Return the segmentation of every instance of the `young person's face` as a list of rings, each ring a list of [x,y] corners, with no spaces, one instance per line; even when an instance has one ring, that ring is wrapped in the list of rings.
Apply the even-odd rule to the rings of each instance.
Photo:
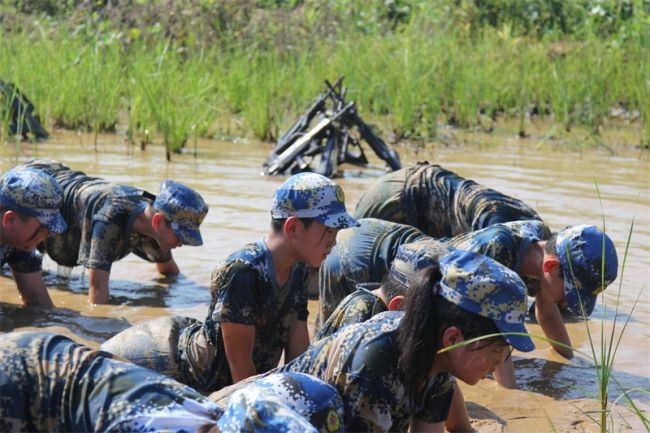
[[[2,242],[24,251],[32,251],[36,249],[37,245],[47,238],[50,233],[48,229],[42,225],[36,217],[19,216],[15,211],[6,211],[2,216]]]
[[[170,222],[166,220],[162,214],[157,213],[154,217],[158,216],[158,218],[154,218],[153,222],[153,226],[156,232],[156,239],[161,249],[167,251],[182,246],[182,243],[171,226]]]
[[[338,229],[330,228],[316,221],[312,221],[308,228],[302,221],[296,219],[295,223],[295,236],[293,236],[293,244],[299,256],[300,260],[314,267],[318,267],[331,251],[336,244],[336,237]]]
[[[448,352],[448,372],[469,385],[473,385],[491,373],[499,366],[503,364],[510,355],[512,350],[510,345],[502,338],[488,339],[455,348]],[[443,342],[449,343],[444,346],[448,346],[462,342],[464,340],[458,328],[453,327],[445,331],[445,335],[450,329],[455,328],[454,334],[447,341],[443,335]]]

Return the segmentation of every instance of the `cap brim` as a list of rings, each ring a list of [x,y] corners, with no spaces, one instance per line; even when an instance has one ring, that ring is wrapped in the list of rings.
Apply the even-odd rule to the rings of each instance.
[[[578,291],[572,283],[572,282],[565,278],[564,290],[567,303],[567,308],[574,314],[580,317],[587,317],[591,315],[595,307],[597,296],[581,296]]]
[[[195,229],[180,227],[175,224],[172,227],[175,233],[183,245],[194,246],[202,246],[203,242],[201,234],[199,230]]]
[[[356,219],[352,217],[349,213],[345,212],[334,214],[330,214],[325,216],[314,218],[319,222],[327,227],[335,229],[344,229],[354,227],[359,227],[360,225]]]
[[[521,352],[529,352],[535,349],[535,346],[531,338],[527,335],[512,335],[512,333],[520,333],[527,334],[527,330],[523,324],[514,324],[497,321],[493,321],[501,333],[504,334],[503,337],[512,347]]]
[[[38,216],[37,218],[42,225],[47,228],[50,232],[55,233],[62,233],[66,231],[68,227],[60,212],[56,212],[56,213],[50,216]]]

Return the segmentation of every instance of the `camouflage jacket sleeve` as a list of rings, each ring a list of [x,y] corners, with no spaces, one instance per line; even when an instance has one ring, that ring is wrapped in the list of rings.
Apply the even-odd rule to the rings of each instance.
[[[42,269],[42,255],[37,251],[28,252],[19,250],[12,247],[8,247],[2,260],[2,264],[8,263],[13,272],[28,273],[37,272]]]
[[[82,262],[85,267],[93,269],[98,269],[110,272],[115,255],[117,245],[124,240],[121,228],[117,225],[101,220],[93,222],[90,244],[86,251],[82,251]]]
[[[213,273],[211,288],[212,297],[216,297],[216,304],[211,318],[218,323],[224,322],[248,325],[254,325],[261,313],[258,294],[261,283],[259,274],[244,262],[237,260],[223,265]]]
[[[414,416],[421,421],[430,424],[441,422],[446,420],[448,415],[455,385],[452,378],[447,374],[438,374],[430,381],[420,401],[416,408],[416,412]]]

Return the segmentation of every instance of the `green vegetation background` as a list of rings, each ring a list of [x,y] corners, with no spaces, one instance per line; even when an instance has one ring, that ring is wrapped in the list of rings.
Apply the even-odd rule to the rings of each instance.
[[[322,81],[345,74],[348,98],[357,102],[364,117],[380,118],[385,131],[399,138],[434,138],[440,125],[472,128],[497,119],[514,120],[522,134],[526,117],[539,116],[565,131],[580,125],[596,134],[616,121],[639,130],[640,146],[650,144],[650,0],[363,0],[175,0],[100,1],[0,0],[0,79],[14,83],[32,99],[46,125],[103,132],[123,124],[131,138],[160,134],[169,148],[176,150],[193,137],[245,135],[264,140],[274,140],[323,88]],[[6,131],[6,109],[0,132]]]

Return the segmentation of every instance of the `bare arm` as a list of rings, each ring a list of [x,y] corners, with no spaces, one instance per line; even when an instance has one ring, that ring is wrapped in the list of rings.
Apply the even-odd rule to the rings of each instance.
[[[285,348],[285,363],[287,363],[304,353],[309,345],[309,336],[307,322],[299,320],[290,337]]]
[[[558,307],[555,303],[547,300],[541,296],[537,296],[535,302],[536,307],[535,310],[536,318],[542,329],[546,337],[550,339],[570,346],[571,342]],[[573,350],[551,343],[552,347],[562,356],[569,359],[573,357]]]
[[[106,304],[109,300],[109,285],[110,273],[103,270],[90,268],[89,271],[89,293],[88,302],[91,304]]]
[[[48,308],[55,307],[44,283],[41,272],[37,270],[37,272],[24,273],[20,272],[12,272],[19,292],[23,302],[26,305],[37,305]]]
[[[446,429],[450,432],[470,432],[474,431],[471,424],[466,408],[463,394],[457,383],[455,385],[450,408],[447,419],[445,422]],[[436,431],[434,430],[421,430],[424,431]]]
[[[158,272],[164,275],[176,275],[180,273],[179,267],[176,263],[173,258],[165,262],[160,262],[156,263],[157,268]]]
[[[221,323],[221,330],[224,340],[225,351],[229,366],[233,383],[236,383],[251,376],[257,374],[255,366],[252,359],[255,337],[255,327],[251,325],[245,325],[225,322],[227,323]]]
[[[511,356],[502,364],[495,368],[494,375],[495,379],[498,384],[506,388],[515,389],[519,388],[517,386],[514,365]]]

